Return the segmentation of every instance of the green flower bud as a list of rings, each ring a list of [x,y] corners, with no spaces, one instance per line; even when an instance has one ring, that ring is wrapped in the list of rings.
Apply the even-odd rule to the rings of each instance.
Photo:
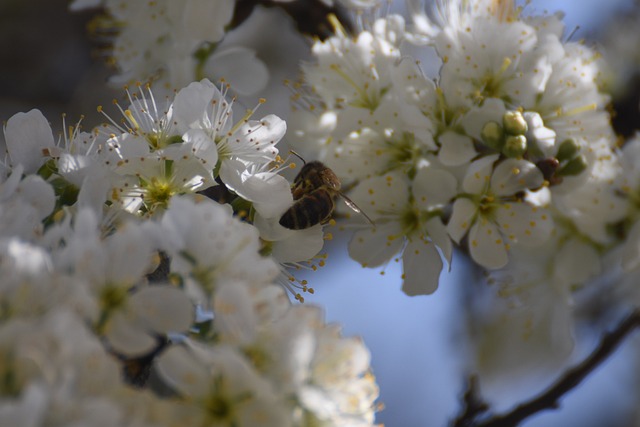
[[[567,139],[561,143],[557,153],[556,158],[560,161],[567,161],[576,157],[577,153],[579,152],[580,148],[579,144],[573,139]]]
[[[489,147],[495,150],[500,151],[504,144],[504,132],[501,126],[496,122],[487,122],[484,126],[481,132],[481,138],[484,143]]]
[[[565,164],[558,172],[558,175],[565,176],[574,176],[579,174],[583,172],[587,167],[588,163],[584,155],[578,155]]]
[[[506,133],[513,135],[523,135],[527,132],[528,128],[527,123],[522,114],[518,111],[507,111],[503,116],[503,125]]]
[[[507,136],[502,152],[506,157],[513,158],[519,158],[523,156],[527,149],[527,140],[525,136],[521,135],[513,136]]]

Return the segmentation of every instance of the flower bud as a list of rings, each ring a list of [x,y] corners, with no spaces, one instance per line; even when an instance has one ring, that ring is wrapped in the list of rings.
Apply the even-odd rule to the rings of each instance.
[[[569,138],[561,143],[557,153],[556,158],[560,161],[567,161],[575,157],[579,151],[580,147],[578,143],[573,139]]]
[[[501,150],[504,144],[504,132],[501,126],[496,122],[491,121],[485,124],[481,132],[481,138],[484,143],[489,147],[499,151]]]
[[[579,174],[583,172],[587,167],[588,163],[584,155],[578,155],[572,159],[568,162],[558,171],[558,175],[565,176],[574,176]]]
[[[523,135],[528,131],[528,126],[526,121],[522,114],[518,111],[506,111],[503,116],[503,125],[505,130],[508,134],[515,135]]]
[[[527,141],[525,136],[521,135],[514,136],[513,135],[506,138],[502,153],[506,156],[510,158],[519,158],[523,156],[527,149]]]

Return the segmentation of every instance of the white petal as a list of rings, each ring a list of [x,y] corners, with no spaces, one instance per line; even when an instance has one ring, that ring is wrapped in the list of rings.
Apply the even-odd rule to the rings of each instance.
[[[211,42],[217,42],[221,40],[225,33],[225,27],[232,18],[234,9],[234,2],[230,0],[215,1],[201,0],[190,0],[173,5],[182,9],[183,15],[182,28],[187,29],[189,34],[193,39]],[[174,3],[170,1],[168,4]]]
[[[437,288],[440,275],[443,265],[441,257],[436,249],[434,244],[426,242],[421,239],[411,239],[407,245],[403,253],[403,262],[404,280],[402,289],[404,293],[410,296],[432,294]]]
[[[217,78],[223,78],[230,83],[233,90],[241,95],[252,95],[264,89],[269,80],[269,72],[266,66],[261,60],[256,57],[256,52],[245,47],[239,46],[235,46],[215,53],[207,62],[206,73],[210,73]]]
[[[134,293],[129,300],[129,306],[139,319],[146,329],[152,332],[166,333],[173,332],[184,332],[192,325],[194,318],[194,308],[184,292],[176,287],[168,285],[152,285],[144,288]]]
[[[511,241],[530,246],[537,246],[547,241],[553,228],[553,223],[547,210],[539,207],[531,206],[524,202],[520,203],[503,204],[496,212],[496,220],[502,229],[505,236]]]
[[[251,201],[258,212],[265,218],[279,218],[293,203],[293,197],[291,191],[290,183],[283,176],[270,172],[266,172],[251,174],[242,162],[235,160],[227,160],[222,162],[220,169],[220,177],[227,187],[246,200]]]
[[[297,393],[297,398],[300,399],[300,404],[312,413],[319,419],[329,419],[333,414],[333,409],[334,403],[330,396],[320,388],[309,385],[303,385]]]
[[[470,165],[463,181],[462,186],[466,192],[474,194],[483,194],[489,186],[491,177],[493,170],[493,164],[499,157],[499,155],[490,155],[475,161]]]
[[[275,115],[267,115],[259,121],[251,120],[244,124],[234,133],[226,139],[226,150],[229,150],[231,156],[235,156],[246,161],[269,162],[274,160],[278,152],[275,146],[281,139],[286,132],[286,122]]]
[[[321,251],[324,245],[324,236],[322,226],[318,224],[316,226],[302,230],[291,230],[292,232],[287,239],[281,240],[273,243],[272,255],[279,263],[298,262],[307,261],[311,259]]]
[[[378,176],[361,181],[348,195],[374,222],[378,219],[384,216],[389,212],[398,212],[405,207],[409,199],[409,180],[405,174],[398,172],[392,172],[382,176]]]
[[[445,259],[448,263],[450,268],[452,257],[453,246],[452,241],[447,232],[446,228],[439,217],[434,217],[428,221],[425,225],[428,235],[428,236],[443,253]]]
[[[30,175],[19,183],[18,190],[25,202],[29,203],[32,207],[36,209],[38,215],[41,220],[48,216],[53,210],[55,206],[56,198],[52,186],[45,181],[40,176],[34,175]]]
[[[259,320],[254,308],[248,287],[240,282],[236,282],[222,286],[217,291],[214,298],[213,309],[216,317],[214,322],[216,330],[221,336],[222,340],[237,345],[247,345],[253,342],[257,333]]]
[[[390,260],[402,249],[404,242],[401,231],[398,224],[394,223],[386,225],[380,225],[375,228],[359,231],[355,233],[349,244],[349,254],[351,258],[359,262],[365,267],[375,267],[383,264]]]
[[[464,115],[460,122],[461,125],[469,136],[479,139],[481,138],[482,130],[487,123],[492,121],[501,124],[502,122],[502,118],[506,110],[504,103],[501,99],[495,98],[490,98],[484,101],[482,107],[474,107]]]
[[[126,133],[110,138],[107,142],[107,144],[110,149],[108,153],[105,153],[105,159],[115,164],[122,159],[128,159],[147,156],[150,152],[149,145],[146,139],[143,136]]]
[[[36,427],[45,425],[46,418],[51,410],[49,406],[51,397],[55,397],[50,389],[45,385],[44,381],[40,382],[33,381],[24,385],[20,398],[9,398],[5,397],[0,407],[0,425],[7,426]]]
[[[471,229],[469,233],[469,248],[472,259],[482,266],[489,269],[496,269],[504,267],[508,261],[508,256],[506,248],[497,226],[484,218],[480,218],[477,222]]]
[[[202,160],[209,165],[212,170],[215,167],[218,160],[218,151],[215,142],[201,129],[191,129],[182,135],[184,142],[192,146],[193,154],[198,158]]]
[[[73,155],[66,153],[62,153],[58,160],[58,170],[61,175],[65,177],[65,179],[69,181],[78,187],[80,187],[85,176],[87,168],[94,164],[94,161],[87,156],[83,155]]]
[[[438,154],[438,158],[443,165],[448,166],[458,166],[463,165],[471,161],[478,153],[475,149],[472,141],[470,137],[456,133],[452,131],[447,131],[437,139],[442,144]]]
[[[0,201],[4,201],[12,196],[20,184],[22,179],[24,168],[22,165],[18,165],[13,168],[8,177],[5,181],[1,183],[0,188]]]
[[[253,225],[259,230],[260,236],[262,239],[273,242],[288,239],[294,231],[290,229],[286,228],[279,224],[280,217],[265,218],[258,212],[254,217],[254,221]]]
[[[12,167],[22,163],[26,174],[35,173],[46,159],[43,150],[49,148],[53,148],[55,144],[50,125],[42,113],[38,109],[34,109],[26,113],[18,113],[11,117],[7,122],[4,130],[7,148],[11,161]]]
[[[161,354],[157,361],[157,367],[160,375],[163,379],[182,393],[193,397],[204,396],[209,391],[211,378],[210,370],[196,360],[189,350],[181,346],[172,346]]]
[[[561,279],[563,283],[569,285],[582,284],[601,272],[602,268],[602,257],[595,248],[591,245],[578,239],[571,239],[558,251],[555,264],[555,275]]]
[[[199,82],[194,82],[179,91],[176,95],[173,104],[173,109],[174,116],[178,124],[178,128],[184,132],[191,128],[207,128],[208,123],[208,119],[205,120],[206,112],[210,110],[212,101],[216,101],[216,105],[224,103],[224,98],[217,87],[208,80],[205,79]],[[215,127],[217,123],[211,124]]]
[[[477,212],[477,206],[469,200],[465,198],[459,198],[454,202],[452,210],[452,215],[446,227],[448,233],[455,242],[459,244],[461,240],[467,233],[470,227],[472,226],[474,218]]]
[[[245,181],[245,188],[250,188],[254,195],[259,193],[260,197],[255,196],[253,202],[256,210],[266,217],[271,217],[280,218],[285,211],[290,207],[293,202],[290,184],[284,177],[269,172],[256,174]]]
[[[149,335],[149,331],[131,321],[129,317],[120,312],[116,312],[112,316],[107,325],[105,332],[105,336],[111,347],[117,352],[129,356],[136,356],[146,354],[155,348],[157,341]]]
[[[105,261],[109,265],[118,266],[109,270],[109,277],[105,278],[115,283],[136,283],[150,268],[152,264],[152,248],[149,240],[140,227],[130,223],[104,241],[104,247],[109,255],[109,260]]]
[[[491,180],[491,188],[495,195],[500,196],[509,196],[521,191],[528,189],[537,189],[543,184],[544,180],[542,173],[534,164],[525,160],[507,159],[496,167]]]
[[[4,254],[2,264],[7,265],[11,262],[12,270],[37,275],[51,270],[51,262],[50,255],[41,248],[21,241],[17,238],[0,242],[0,248]]]
[[[445,170],[431,167],[426,167],[418,170],[413,182],[412,190],[416,203],[423,208],[434,207],[440,205],[448,204],[452,198],[457,194],[457,180],[452,174]]]

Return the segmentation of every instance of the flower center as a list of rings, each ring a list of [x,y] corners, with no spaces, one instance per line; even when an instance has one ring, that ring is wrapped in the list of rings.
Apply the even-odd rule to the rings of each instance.
[[[222,423],[229,423],[233,421],[234,417],[233,402],[228,397],[218,393],[208,396],[208,397],[205,403],[205,409],[209,419]]]
[[[262,349],[255,345],[243,348],[243,352],[259,372],[266,373],[270,364],[270,359],[268,354]]]
[[[156,207],[168,208],[168,203],[172,196],[177,193],[169,181],[158,179],[157,177],[153,177],[147,186],[144,195],[145,204],[155,210]]]
[[[403,132],[400,139],[389,139],[385,141],[390,153],[390,158],[388,166],[389,170],[398,169],[406,170],[408,167],[410,174],[415,168],[419,160],[424,157],[425,153],[423,153],[421,147],[416,141],[414,134],[407,132]]]
[[[496,200],[493,194],[487,193],[489,194],[482,195],[477,202],[478,210],[481,215],[485,217],[490,217],[499,204],[500,203],[496,203]]]

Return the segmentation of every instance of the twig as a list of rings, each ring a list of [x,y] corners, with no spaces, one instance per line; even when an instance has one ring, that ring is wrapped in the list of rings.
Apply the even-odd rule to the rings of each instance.
[[[464,411],[453,423],[453,427],[465,427],[472,426],[478,416],[486,412],[489,408],[487,404],[482,399],[479,394],[478,387],[478,379],[476,375],[470,375],[467,389],[463,397],[465,406]]]
[[[636,328],[640,326],[640,310],[636,309],[612,331],[604,335],[598,347],[580,364],[569,370],[552,385],[549,389],[527,402],[521,404],[508,413],[494,416],[474,426],[478,427],[514,427],[530,416],[544,410],[558,408],[560,398],[575,387],[601,363],[606,360],[622,341]]]

